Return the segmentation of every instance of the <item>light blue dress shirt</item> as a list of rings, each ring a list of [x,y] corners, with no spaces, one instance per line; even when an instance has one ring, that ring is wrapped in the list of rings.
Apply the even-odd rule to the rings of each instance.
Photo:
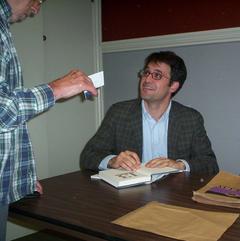
[[[142,101],[142,110],[143,132],[143,146],[142,163],[146,163],[149,161],[158,157],[167,157],[167,142],[168,126],[169,114],[171,106],[171,101],[167,109],[160,119],[159,120],[155,120],[147,111],[144,104],[144,101]]]

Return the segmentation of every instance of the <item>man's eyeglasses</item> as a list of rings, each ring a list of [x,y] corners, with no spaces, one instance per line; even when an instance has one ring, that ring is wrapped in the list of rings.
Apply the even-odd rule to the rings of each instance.
[[[146,70],[142,69],[144,70],[140,70],[138,74],[139,77],[141,78],[145,77],[143,78],[147,78],[150,74],[152,78],[156,80],[160,80],[164,77],[168,79],[170,78],[164,75],[160,72],[155,71],[151,72],[149,70],[145,69]]]
[[[43,0],[32,0],[32,4],[42,5],[41,4],[45,1]]]

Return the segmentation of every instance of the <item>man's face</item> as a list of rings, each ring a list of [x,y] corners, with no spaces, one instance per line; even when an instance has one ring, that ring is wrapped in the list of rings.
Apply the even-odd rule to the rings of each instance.
[[[40,0],[13,0],[9,1],[12,11],[12,15],[10,21],[12,22],[10,23],[20,22],[27,18],[28,17],[32,17],[36,15],[39,11],[41,6],[42,1]]]
[[[149,64],[141,76],[140,83],[140,94],[141,98],[147,102],[158,102],[160,103],[164,101],[169,101],[171,98],[172,93],[176,91],[173,85],[176,85],[177,81],[172,85],[170,85],[170,80],[171,74],[170,76],[171,71],[170,66],[164,63],[149,63]]]

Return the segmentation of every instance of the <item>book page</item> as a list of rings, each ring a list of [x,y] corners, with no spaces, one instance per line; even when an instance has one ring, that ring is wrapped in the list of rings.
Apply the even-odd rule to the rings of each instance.
[[[170,167],[158,168],[149,168],[144,165],[142,165],[140,169],[139,169],[136,171],[147,175],[163,174],[166,174],[171,173],[180,172],[181,170],[174,168]]]

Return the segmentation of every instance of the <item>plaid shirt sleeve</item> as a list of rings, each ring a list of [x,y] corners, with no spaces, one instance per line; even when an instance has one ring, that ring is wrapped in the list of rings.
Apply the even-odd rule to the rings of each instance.
[[[7,91],[3,92],[2,88],[0,86],[0,133],[11,131],[9,130],[14,129],[21,124],[27,121],[38,114],[53,106],[55,102],[52,90],[47,84],[35,87],[31,89],[16,89],[7,96]]]

